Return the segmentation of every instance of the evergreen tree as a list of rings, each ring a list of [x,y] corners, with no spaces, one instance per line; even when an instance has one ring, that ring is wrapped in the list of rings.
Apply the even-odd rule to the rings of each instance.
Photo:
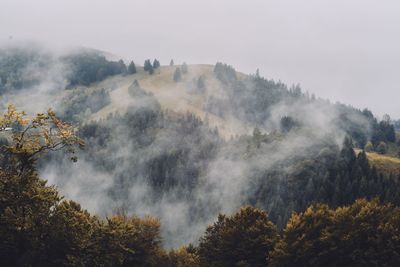
[[[154,59],[153,64],[153,68],[156,69],[160,67],[160,62],[156,59]]]
[[[154,69],[152,64],[151,63],[149,59],[145,60],[144,66],[144,70],[149,72],[149,74],[153,74],[154,73]]]
[[[180,68],[176,68],[176,69],[173,76],[173,80],[176,82],[177,82],[181,81],[182,77],[181,71]]]
[[[182,74],[187,74],[188,70],[188,67],[186,63],[184,62],[182,65],[181,70],[182,68]]]
[[[136,67],[133,61],[131,61],[128,67],[128,74],[135,74],[137,72]]]
[[[378,152],[380,154],[386,154],[387,150],[387,146],[385,142],[380,142],[378,146],[376,148],[376,152]]]
[[[289,116],[285,116],[281,118],[280,123],[280,127],[282,132],[285,133],[289,132],[289,131],[297,125],[296,121],[291,117]]]
[[[198,77],[196,84],[198,90],[200,91],[204,91],[204,90],[206,87],[205,81],[205,77],[202,75]]]
[[[127,69],[126,65],[122,59],[121,58],[118,62],[119,68],[118,72],[117,70],[116,73],[120,73],[124,75],[127,73]]]
[[[150,70],[148,71],[150,75],[154,74],[154,68],[152,66],[148,69]]]
[[[174,66],[174,60],[172,58],[169,64],[169,66]]]

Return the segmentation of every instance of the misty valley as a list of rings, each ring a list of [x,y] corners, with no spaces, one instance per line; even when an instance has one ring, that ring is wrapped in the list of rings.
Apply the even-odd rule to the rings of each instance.
[[[386,115],[379,119],[369,110],[327,100],[304,91],[301,87],[261,76],[258,70],[253,74],[245,74],[225,63],[210,65],[148,59],[142,64],[133,59],[123,60],[111,54],[93,49],[76,48],[58,52],[38,45],[29,46],[19,45],[0,48],[0,104],[3,114],[0,118],[0,266],[9,266],[252,266],[400,266],[400,122]]]

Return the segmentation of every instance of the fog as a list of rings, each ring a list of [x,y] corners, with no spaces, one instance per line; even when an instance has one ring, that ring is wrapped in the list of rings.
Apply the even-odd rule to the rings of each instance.
[[[149,58],[156,58],[167,65],[172,57],[175,62],[202,63],[228,62],[241,72],[254,73],[258,67],[262,76],[287,83],[300,83],[303,89],[334,101],[340,101],[361,108],[367,107],[379,115],[388,113],[394,117],[400,117],[400,113],[394,100],[398,96],[396,70],[400,56],[399,48],[400,19],[396,15],[396,1],[386,1],[385,5],[372,1],[187,1],[49,1],[3,1],[0,5],[0,41],[7,45],[32,40],[45,44],[55,50],[78,46],[98,49],[140,63]],[[246,203],[261,176],[255,172],[265,172],[290,157],[310,155],[306,152],[329,134],[339,147],[345,134],[335,123],[339,115],[335,105],[328,105],[323,101],[309,102],[300,100],[294,103],[280,102],[271,108],[269,120],[260,126],[263,134],[278,127],[281,117],[289,115],[313,130],[288,135],[281,141],[261,145],[261,153],[247,157],[234,157],[245,154],[246,149],[232,145],[223,146],[199,176],[199,182],[191,192],[190,201],[175,188],[153,200],[155,193],[141,172],[147,163],[183,144],[183,138],[172,126],[161,130],[147,147],[138,147],[125,124],[112,129],[107,145],[108,161],[116,166],[114,171],[104,172],[82,153],[77,164],[48,165],[40,171],[43,177],[56,185],[67,198],[74,199],[93,212],[102,216],[110,215],[117,207],[126,206],[129,214],[158,216],[161,220],[164,242],[169,248],[196,241],[208,224],[214,220],[219,212],[230,213]],[[16,105],[28,111],[39,111],[50,105],[48,96],[66,85],[65,75],[69,72],[67,67],[55,62],[47,70],[39,70],[34,66],[27,68],[29,74],[43,76],[42,83],[29,91],[30,98]],[[131,183],[124,186],[129,195],[125,200],[110,197],[110,190],[118,178],[124,178]],[[350,122],[368,126],[364,119],[354,115]],[[188,153],[187,161],[192,160],[198,152],[195,145]],[[192,213],[198,207],[200,214]],[[136,103],[149,103],[140,99]],[[262,128],[269,124],[273,129]]]
[[[193,87],[193,79],[182,80],[178,91],[170,85],[159,84],[165,99],[179,100],[183,90],[191,90],[193,97],[212,97],[220,99],[221,120],[235,118],[230,123],[233,129],[239,129],[246,123],[251,131],[247,133],[251,136],[233,138],[229,141],[212,134],[206,123],[190,132],[191,123],[174,113],[169,120],[167,112],[160,115],[161,106],[154,95],[134,83],[125,92],[124,101],[116,104],[122,117],[118,116],[94,120],[101,130],[84,138],[87,145],[85,150],[78,152],[78,163],[70,163],[63,156],[47,159],[41,162],[39,171],[42,178],[55,185],[65,197],[81,203],[84,208],[103,218],[122,208],[130,215],[144,216],[149,215],[160,218],[163,243],[168,248],[181,246],[190,242],[196,244],[208,225],[214,221],[219,213],[231,214],[244,205],[254,204],[276,213],[285,191],[281,184],[296,166],[297,158],[311,159],[330,146],[340,147],[346,132],[339,124],[341,107],[320,99],[298,95],[292,98],[288,96],[260,108],[257,102],[249,102],[257,91],[257,80],[268,84],[258,89],[269,92],[268,98],[273,98],[274,94],[270,87],[277,88],[282,85],[254,76],[240,84],[240,90],[234,90],[237,75],[228,76],[231,67],[218,63],[213,75],[207,77],[205,92],[198,92]],[[84,94],[96,91],[105,91],[111,94],[120,87],[124,87],[124,79],[132,81],[144,73],[113,77],[89,88],[84,86],[66,90],[68,76],[74,72],[73,66],[60,59],[69,51],[65,50],[60,54],[38,45],[38,57],[22,69],[24,76],[38,78],[39,82],[30,88],[24,88],[3,95],[0,104],[4,106],[10,101],[29,114],[43,111],[50,106],[63,115],[68,105]],[[83,124],[90,124],[89,119],[95,103],[91,101],[72,106]],[[283,116],[289,116],[304,126],[302,130],[278,134]],[[352,126],[360,125],[368,131],[369,123],[364,116],[349,108],[347,118]],[[255,191],[262,185],[268,186],[268,199],[258,202]],[[257,126],[261,130],[260,134],[269,139],[254,146],[255,135],[250,132]],[[187,76],[198,77],[203,74],[190,64]],[[290,213],[281,216],[278,223],[283,224],[292,211],[289,203],[285,202]],[[19,48],[28,50],[32,48],[21,44]],[[225,78],[217,81],[218,73]],[[126,106],[128,115],[121,114]],[[144,75],[156,79],[159,73],[151,76]],[[149,117],[143,109],[155,116]],[[240,138],[252,138],[244,142]],[[328,140],[329,145],[320,145]],[[248,100],[234,102],[234,99]],[[249,108],[255,112],[248,114]],[[273,175],[278,169],[279,175]]]
[[[259,68],[261,75],[288,83],[300,83],[303,89],[331,99],[354,105],[359,108],[367,107],[380,116],[387,112],[393,117],[400,117],[400,111],[395,100],[399,97],[397,68],[400,60],[400,17],[398,13],[400,6],[399,1],[349,0],[330,1],[324,0],[291,1],[287,0],[272,1],[258,0],[185,1],[181,0],[117,1],[25,0],[1,0],[0,5],[0,41],[8,43],[20,40],[33,40],[57,46],[80,46],[97,48],[129,59],[133,58],[140,62],[147,58],[159,58],[162,64],[167,64],[172,57],[176,62],[201,63],[229,62],[240,71],[250,73]]]
[[[240,207],[249,203],[260,180],[265,178],[262,174],[283,164],[287,168],[291,168],[290,159],[294,157],[313,158],[315,153],[307,152],[328,136],[337,146],[341,145],[345,133],[336,123],[339,115],[337,107],[322,100],[314,101],[300,98],[293,102],[288,100],[277,103],[270,107],[270,117],[259,126],[263,134],[278,130],[282,116],[290,116],[310,130],[296,131],[274,141],[260,144],[260,150],[253,155],[247,155],[248,149],[242,145],[237,147],[235,142],[217,146],[218,150],[214,156],[211,152],[203,161],[198,155],[205,152],[199,150],[199,143],[206,142],[210,137],[207,130],[200,128],[190,134],[185,134],[175,120],[165,121],[158,118],[163,127],[158,128],[151,142],[141,143],[139,139],[145,139],[151,132],[141,132],[138,136],[132,135],[134,122],[127,123],[119,118],[97,123],[111,126],[110,138],[106,139],[104,147],[100,147],[97,142],[92,142],[100,136],[87,137],[87,149],[78,153],[78,163],[72,163],[58,159],[49,163],[45,162],[40,170],[41,176],[51,184],[55,184],[64,197],[80,202],[84,208],[102,217],[109,216],[118,208],[122,207],[131,215],[143,216],[148,215],[155,216],[161,219],[163,243],[166,247],[177,247],[190,242],[196,243],[209,224],[214,221],[219,213],[231,214]],[[18,91],[15,95],[5,95],[1,102],[5,105],[8,99],[15,100],[18,107],[30,113],[44,111],[50,104],[57,111],[62,111],[63,96],[71,100],[72,95],[63,95],[67,92],[76,94],[85,89],[63,90],[66,85],[67,75],[73,71],[58,60],[59,55],[50,53],[49,57],[53,59],[45,68],[40,68],[33,62],[24,69],[27,76],[40,77],[40,83],[32,88]],[[156,162],[160,159],[166,160],[165,155],[184,150],[188,147],[184,162],[178,164],[186,166],[175,173],[165,176],[172,180],[182,178],[189,181],[192,177],[178,172],[205,163],[193,188],[174,186],[165,186],[165,191],[159,192],[149,181],[150,174],[147,166],[158,166]],[[138,91],[134,96],[126,95],[126,102],[120,106],[129,105],[129,112],[134,114],[144,107],[157,111],[160,107],[156,103],[153,95]],[[229,106],[229,99],[221,108],[226,110],[222,114],[230,114],[235,108],[239,116],[245,118],[244,107]],[[271,211],[282,193],[278,183],[274,183],[276,194],[269,196],[275,200],[264,203]],[[163,94],[170,94],[170,99],[179,99],[179,92],[166,87]],[[367,123],[363,117],[354,114],[355,118],[350,118],[352,124]],[[241,97],[250,98],[252,86],[241,89]],[[111,92],[116,89],[111,82],[104,81],[105,89]],[[228,84],[220,97],[228,99]],[[195,138],[191,139],[190,135],[198,135],[200,141],[194,144]],[[252,130],[257,124],[250,122]],[[82,106],[83,111],[91,107]],[[108,166],[102,169],[102,162]],[[213,94],[212,86],[208,93]],[[186,86],[193,86],[190,82]],[[194,164],[184,165],[188,162]]]

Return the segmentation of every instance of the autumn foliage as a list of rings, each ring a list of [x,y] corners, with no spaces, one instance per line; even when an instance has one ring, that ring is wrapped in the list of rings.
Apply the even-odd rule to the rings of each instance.
[[[313,204],[303,212],[293,214],[280,235],[278,228],[269,220],[266,211],[248,206],[229,216],[220,214],[215,222],[208,227],[197,245],[191,245],[168,251],[163,248],[160,230],[160,222],[157,218],[129,216],[123,212],[106,218],[100,218],[91,214],[74,201],[64,200],[55,187],[47,185],[39,176],[36,170],[37,160],[44,154],[50,151],[65,149],[73,161],[77,160],[74,154],[76,147],[84,147],[84,142],[76,136],[72,126],[59,120],[52,110],[29,119],[24,112],[19,112],[12,105],[0,120],[0,128],[9,127],[13,129],[1,143],[0,168],[0,266],[100,266],[104,267],[153,266],[180,267],[211,266],[362,266],[400,266],[400,208],[388,203],[382,203],[377,199],[368,200],[360,199],[350,205],[333,209],[324,204]]]

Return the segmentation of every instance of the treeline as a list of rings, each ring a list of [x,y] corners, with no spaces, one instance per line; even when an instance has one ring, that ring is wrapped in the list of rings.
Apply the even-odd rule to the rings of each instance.
[[[188,245],[177,250],[168,251],[163,248],[160,233],[160,222],[154,218],[139,218],[127,215],[122,208],[115,216],[102,219],[92,215],[80,207],[78,203],[62,199],[54,186],[49,186],[38,176],[36,168],[37,160],[46,152],[65,148],[71,159],[75,161],[75,147],[84,145],[81,139],[75,135],[72,127],[59,120],[51,110],[30,120],[10,106],[6,115],[0,118],[1,126],[14,125],[18,130],[12,132],[10,138],[2,142],[0,163],[0,262],[2,266],[199,266],[358,266],[396,266],[400,264],[400,208],[382,202],[376,198],[369,201],[362,199],[348,205],[332,209],[325,204],[313,204],[301,212],[292,213],[282,232],[273,224],[265,211],[251,207],[244,207],[231,216],[220,214],[215,222],[209,226],[196,245]],[[340,152],[339,162],[345,173],[352,172],[348,180],[356,181],[356,171],[363,169],[370,171],[364,154],[355,158],[348,138]],[[254,146],[259,150],[268,137],[256,131],[253,137]],[[140,116],[135,119],[151,121],[150,117]],[[186,121],[186,117],[177,118]],[[359,161],[352,166],[348,164]],[[194,130],[187,127],[186,131]]]
[[[67,96],[63,98],[60,104],[59,111],[63,120],[74,123],[81,123],[83,120],[88,119],[89,115],[98,111],[107,105],[111,103],[111,99],[108,91],[104,88],[97,90],[93,90],[78,88],[80,89],[75,89],[73,93],[69,93]]]
[[[113,178],[108,192],[114,201],[124,204],[130,212],[135,211],[130,209],[129,196],[131,188],[138,182],[143,182],[152,188],[147,197],[155,201],[159,200],[173,192],[177,194],[176,198],[194,207],[190,209],[190,219],[196,221],[204,218],[205,207],[215,205],[206,198],[199,203],[190,192],[203,190],[199,181],[209,178],[210,166],[220,158],[231,161],[233,165],[240,164],[249,169],[239,178],[248,183],[242,190],[243,204],[249,204],[269,210],[272,221],[282,230],[292,213],[303,210],[309,205],[315,202],[327,203],[333,207],[350,204],[357,199],[378,197],[383,201],[400,204],[400,192],[396,190],[400,178],[390,173],[378,173],[375,167],[370,165],[364,152],[356,154],[353,149],[354,141],[348,138],[339,146],[333,136],[320,136],[311,129],[305,134],[289,116],[281,119],[281,132],[266,134],[256,129],[252,136],[243,136],[226,141],[221,138],[216,130],[210,130],[208,125],[194,115],[189,113],[184,115],[162,110],[156,99],[141,88],[138,82],[134,82],[128,89],[130,96],[136,99],[138,106],[129,107],[127,114],[110,115],[105,119],[84,124],[78,133],[81,138],[87,141],[88,146],[80,155],[97,171],[107,173]],[[89,105],[86,101],[75,102],[74,98],[81,99],[79,95],[66,99],[74,105],[66,105],[74,114],[82,114]],[[55,164],[61,170],[60,175],[69,172],[70,167],[62,164],[62,157],[53,156],[55,160],[47,159],[44,165]],[[301,153],[294,151],[285,155],[285,151],[299,144],[299,141],[290,141],[297,136],[301,136],[305,147],[300,147]],[[130,157],[114,158],[115,151],[126,151]],[[101,100],[95,103],[102,103],[108,99],[107,93]],[[230,175],[229,169],[225,174]],[[276,156],[281,159],[275,160]]]
[[[400,209],[390,204],[382,204],[376,199],[371,201],[359,200],[349,206],[332,209],[323,204],[315,204],[307,208],[305,212],[293,214],[282,233],[269,219],[265,211],[247,206],[231,216],[219,215],[217,221],[209,226],[197,245],[192,245],[169,251],[163,249],[160,234],[160,222],[153,217],[139,218],[121,213],[103,220],[90,214],[74,201],[62,200],[55,187],[49,186],[33,172],[23,175],[1,169],[0,174],[1,179],[0,188],[0,261],[2,266],[167,266],[175,267],[214,266],[338,266],[398,266],[400,262]]]
[[[341,147],[328,138],[309,137],[313,140],[313,145],[302,149],[302,153],[289,153],[280,160],[274,162],[272,167],[267,165],[276,154],[283,153],[276,145],[277,139],[282,138],[278,133],[276,136],[263,134],[256,130],[252,137],[243,137],[230,145],[235,148],[232,156],[235,157],[234,153],[243,154],[249,163],[258,161],[262,159],[263,164],[253,166],[250,173],[249,186],[246,191],[251,192],[246,203],[263,208],[269,211],[269,215],[272,221],[281,229],[285,226],[293,211],[300,212],[313,203],[319,202],[329,204],[332,208],[353,203],[357,198],[365,198],[370,199],[376,197],[383,201],[388,201],[400,205],[400,194],[397,189],[400,181],[400,177],[395,174],[385,173],[387,174],[378,173],[375,167],[370,165],[365,152],[355,153],[351,139],[347,137]],[[284,146],[286,141],[281,141]],[[311,141],[302,140],[306,143]]]
[[[35,46],[30,48],[14,47],[0,49],[0,95],[15,90],[26,89],[39,84],[46,79],[52,79],[56,76],[66,78],[67,82],[66,86],[70,88],[78,85],[82,85],[86,86],[94,82],[101,81],[111,76],[119,74],[131,74],[136,73],[136,68],[133,62],[127,67],[122,60],[116,61],[110,61],[101,53],[94,50],[84,50],[76,51],[60,57]],[[53,68],[54,66],[54,71],[48,71]]]
[[[192,114],[185,115],[162,111],[156,100],[141,89],[139,83],[134,83],[129,89],[130,94],[142,102],[146,102],[145,106],[131,107],[125,115],[111,115],[101,121],[88,123],[82,126],[78,133],[80,137],[87,141],[88,146],[80,155],[98,171],[107,173],[114,179],[108,193],[115,202],[122,203],[130,210],[129,196],[131,188],[138,182],[143,182],[152,188],[147,197],[155,201],[171,194],[191,207],[189,216],[193,221],[202,220],[208,206],[218,205],[211,199],[203,198],[199,201],[191,192],[201,193],[203,189],[199,181],[208,179],[210,168],[215,161],[222,158],[234,165],[240,164],[250,170],[244,172],[240,178],[248,184],[240,190],[244,204],[250,204],[270,211],[270,219],[281,229],[285,226],[293,211],[301,211],[311,204],[317,202],[326,203],[333,207],[347,205],[359,198],[368,198],[379,197],[380,200],[400,204],[399,177],[389,173],[378,173],[375,167],[370,165],[364,152],[354,153],[352,138],[346,138],[340,147],[332,137],[315,135],[308,133],[301,141],[308,145],[300,148],[303,153],[285,153],[289,146],[300,145],[290,140],[299,133],[295,132],[265,134],[256,128],[252,136],[243,136],[227,141],[222,140],[216,130],[210,130],[206,124]],[[53,161],[47,160],[47,164],[56,164],[62,173],[68,173],[69,167],[60,166],[63,158],[55,157]],[[114,152],[125,150],[130,157],[122,158],[110,157]],[[226,170],[226,175],[231,175],[230,170]],[[120,162],[130,162],[125,165]],[[286,127],[291,123],[285,122]]]
[[[269,220],[265,211],[246,206],[232,216],[220,215],[215,223],[207,228],[206,232],[200,240],[197,251],[199,258],[199,264],[195,266],[299,266],[397,266],[400,262],[400,246],[398,225],[400,221],[400,209],[390,204],[382,204],[376,199],[369,201],[361,199],[348,206],[332,209],[324,204],[313,204],[302,213],[293,213],[283,232],[279,233],[274,225]]]
[[[128,70],[126,65],[122,60],[116,61],[111,61],[107,60],[104,56],[99,53],[90,51],[88,52],[82,52],[75,54],[69,55],[62,58],[62,61],[71,67],[71,73],[67,76],[69,83],[68,87],[72,87],[78,85],[88,85],[94,82],[103,80],[110,76],[118,74],[126,74]]]
[[[111,115],[106,119],[99,122],[92,122],[84,125],[78,133],[81,138],[87,140],[88,145],[82,156],[88,159],[97,168],[114,175],[114,183],[110,193],[119,201],[123,201],[128,198],[130,187],[139,180],[144,179],[155,191],[153,197],[159,199],[170,191],[178,191],[182,197],[187,196],[189,192],[197,186],[199,177],[215,156],[218,145],[222,141],[216,132],[211,130],[199,119],[191,114],[184,115],[162,111],[156,102],[151,102],[152,98],[148,96],[145,98],[148,103],[146,107],[132,108],[124,115]],[[109,157],[110,154],[123,148],[129,149],[129,165],[122,168],[114,159]],[[115,138],[115,133],[119,133],[124,137],[124,141],[120,141]],[[163,135],[163,139],[158,138]]]
[[[28,49],[16,47],[11,48],[0,48],[0,95],[14,90],[18,90],[24,88],[28,88],[33,86],[39,84],[41,77],[40,73],[45,71],[53,61],[53,59],[51,55],[39,49]]]
[[[299,85],[289,87],[281,82],[277,82],[263,78],[259,74],[246,76],[245,78],[239,79],[233,66],[218,62],[214,68],[214,76],[221,81],[224,87],[227,97],[223,98],[210,97],[204,107],[206,111],[221,116],[233,115],[245,122],[263,126],[266,121],[270,118],[271,112],[277,104],[284,104],[288,106],[299,105],[304,107],[310,105],[314,105],[314,109],[321,107],[327,108],[331,107],[336,116],[332,123],[352,137],[356,147],[363,148],[371,140],[374,150],[381,142],[388,143],[392,143],[396,141],[394,127],[387,115],[382,121],[378,121],[368,109],[360,110],[340,103],[332,104],[328,100],[319,99],[302,91]],[[283,114],[283,116],[290,116],[290,114]]]

